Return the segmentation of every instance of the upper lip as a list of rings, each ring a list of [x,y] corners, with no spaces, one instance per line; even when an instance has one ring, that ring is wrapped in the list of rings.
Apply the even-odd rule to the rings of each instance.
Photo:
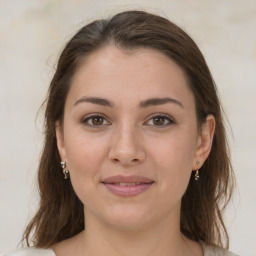
[[[151,179],[141,176],[135,175],[127,176],[119,175],[115,175],[117,176],[112,176],[104,179],[103,178],[102,183],[107,183],[111,184],[116,183],[151,183],[155,182]]]

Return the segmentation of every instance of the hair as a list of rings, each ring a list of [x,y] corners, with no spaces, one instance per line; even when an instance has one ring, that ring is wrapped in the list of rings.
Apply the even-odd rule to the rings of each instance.
[[[167,56],[183,69],[195,99],[198,128],[202,126],[209,114],[214,116],[216,125],[212,148],[208,158],[201,169],[199,182],[195,182],[192,172],[188,187],[182,198],[180,229],[183,235],[195,241],[202,241],[209,245],[216,245],[228,248],[228,235],[223,220],[223,212],[232,194],[234,179],[232,168],[230,161],[221,105],[217,93],[216,87],[204,57],[195,43],[182,29],[165,18],[142,11],[127,11],[117,14],[109,19],[97,20],[81,28],[66,45],[59,58],[56,71],[50,84],[48,95],[44,103],[46,107],[45,112],[45,138],[38,171],[38,180],[40,201],[38,210],[28,225],[23,236],[23,240],[29,246],[31,241],[35,247],[45,248],[75,235],[84,230],[84,218],[83,205],[73,190],[71,182],[64,179],[60,165],[60,157],[57,147],[55,131],[55,124],[58,120],[63,125],[64,106],[74,74],[89,54],[108,45],[114,45],[121,49],[135,50],[141,48],[149,48],[160,52]]]

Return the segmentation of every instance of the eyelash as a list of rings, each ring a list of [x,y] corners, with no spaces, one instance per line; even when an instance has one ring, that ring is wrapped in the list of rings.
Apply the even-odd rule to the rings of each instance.
[[[96,114],[92,114],[86,117],[81,121],[82,123],[83,124],[89,127],[98,128],[105,125],[110,125],[108,124],[104,124],[98,125],[88,124],[88,121],[93,119],[94,118],[100,118],[104,119],[103,122],[107,120],[106,119],[104,115],[95,113]],[[160,128],[169,126],[176,123],[175,122],[169,115],[168,115],[161,113],[157,114],[156,114],[152,116],[151,116],[147,122],[155,118],[164,118],[164,123],[167,119],[168,123],[169,124],[157,125],[152,125],[150,126],[160,127]]]
[[[156,118],[164,118],[164,123],[165,123],[167,119],[168,123],[167,124],[159,125],[151,125],[153,126],[163,128],[161,127],[166,127],[171,125],[174,124],[175,124],[175,123],[174,119],[170,117],[170,116],[163,113],[158,113],[160,114],[155,114],[149,118],[150,119],[146,122],[148,122],[153,119]]]
[[[87,126],[97,128],[103,125],[94,125],[86,123],[88,122],[88,121],[93,119],[94,118],[98,118],[96,117],[101,118],[105,120],[106,120],[105,116],[104,116],[100,114],[94,113],[96,114],[92,114],[88,116],[83,119],[82,118],[82,123]]]

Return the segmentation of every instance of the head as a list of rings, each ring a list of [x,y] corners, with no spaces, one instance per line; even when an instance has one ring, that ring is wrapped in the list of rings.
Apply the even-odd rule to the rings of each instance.
[[[76,179],[71,170],[71,180],[64,180],[59,162],[68,156],[62,144],[65,131],[66,110],[79,79],[81,73],[86,74],[85,70],[92,66],[93,58],[100,60],[101,55],[110,56],[121,66],[124,61],[130,62],[131,67],[136,64],[140,68],[147,61],[163,67],[159,71],[153,68],[148,72],[155,72],[159,79],[164,68],[168,69],[179,77],[191,102],[190,126],[188,131],[195,135],[195,149],[198,144],[198,139],[204,130],[205,126],[210,125],[211,134],[210,145],[201,159],[200,182],[195,182],[192,170],[196,170],[196,160],[202,156],[196,153],[188,159],[195,163],[184,177],[185,188],[181,196],[180,228],[182,233],[189,238],[196,241],[201,240],[209,244],[222,245],[228,238],[222,218],[222,211],[229,199],[231,190],[232,170],[229,160],[227,145],[220,104],[215,85],[203,56],[193,40],[182,30],[174,24],[164,18],[140,11],[131,11],[118,14],[108,20],[97,20],[82,28],[66,45],[59,59],[56,72],[51,82],[46,102],[45,121],[45,142],[40,164],[38,178],[41,201],[39,209],[36,215],[29,225],[25,234],[27,240],[31,231],[35,229],[34,241],[36,246],[41,247],[49,246],[64,239],[71,237],[84,229],[84,207],[77,195],[76,187],[73,188],[71,181]],[[146,95],[136,91],[136,79],[133,88],[137,97],[129,103],[134,114],[133,106],[143,99],[140,95]],[[143,161],[144,153],[139,148],[137,160]],[[111,157],[117,160],[114,149]],[[149,91],[153,92],[153,85],[149,84]],[[118,93],[115,86],[112,94]],[[101,88],[108,92],[111,88]],[[143,86],[142,90],[147,91],[147,87]],[[140,135],[136,135],[139,142]],[[128,104],[125,111],[128,113]],[[90,71],[85,79],[90,76]],[[120,67],[116,65],[112,69]],[[113,102],[118,105],[119,101]],[[164,92],[166,88],[161,88]]]

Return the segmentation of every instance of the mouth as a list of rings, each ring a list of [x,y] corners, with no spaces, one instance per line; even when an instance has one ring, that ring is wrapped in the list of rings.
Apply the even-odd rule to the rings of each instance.
[[[103,180],[101,183],[112,193],[118,196],[128,197],[137,195],[149,189],[154,183],[154,181],[145,177],[139,176],[122,176],[118,175],[120,176],[113,176]]]

